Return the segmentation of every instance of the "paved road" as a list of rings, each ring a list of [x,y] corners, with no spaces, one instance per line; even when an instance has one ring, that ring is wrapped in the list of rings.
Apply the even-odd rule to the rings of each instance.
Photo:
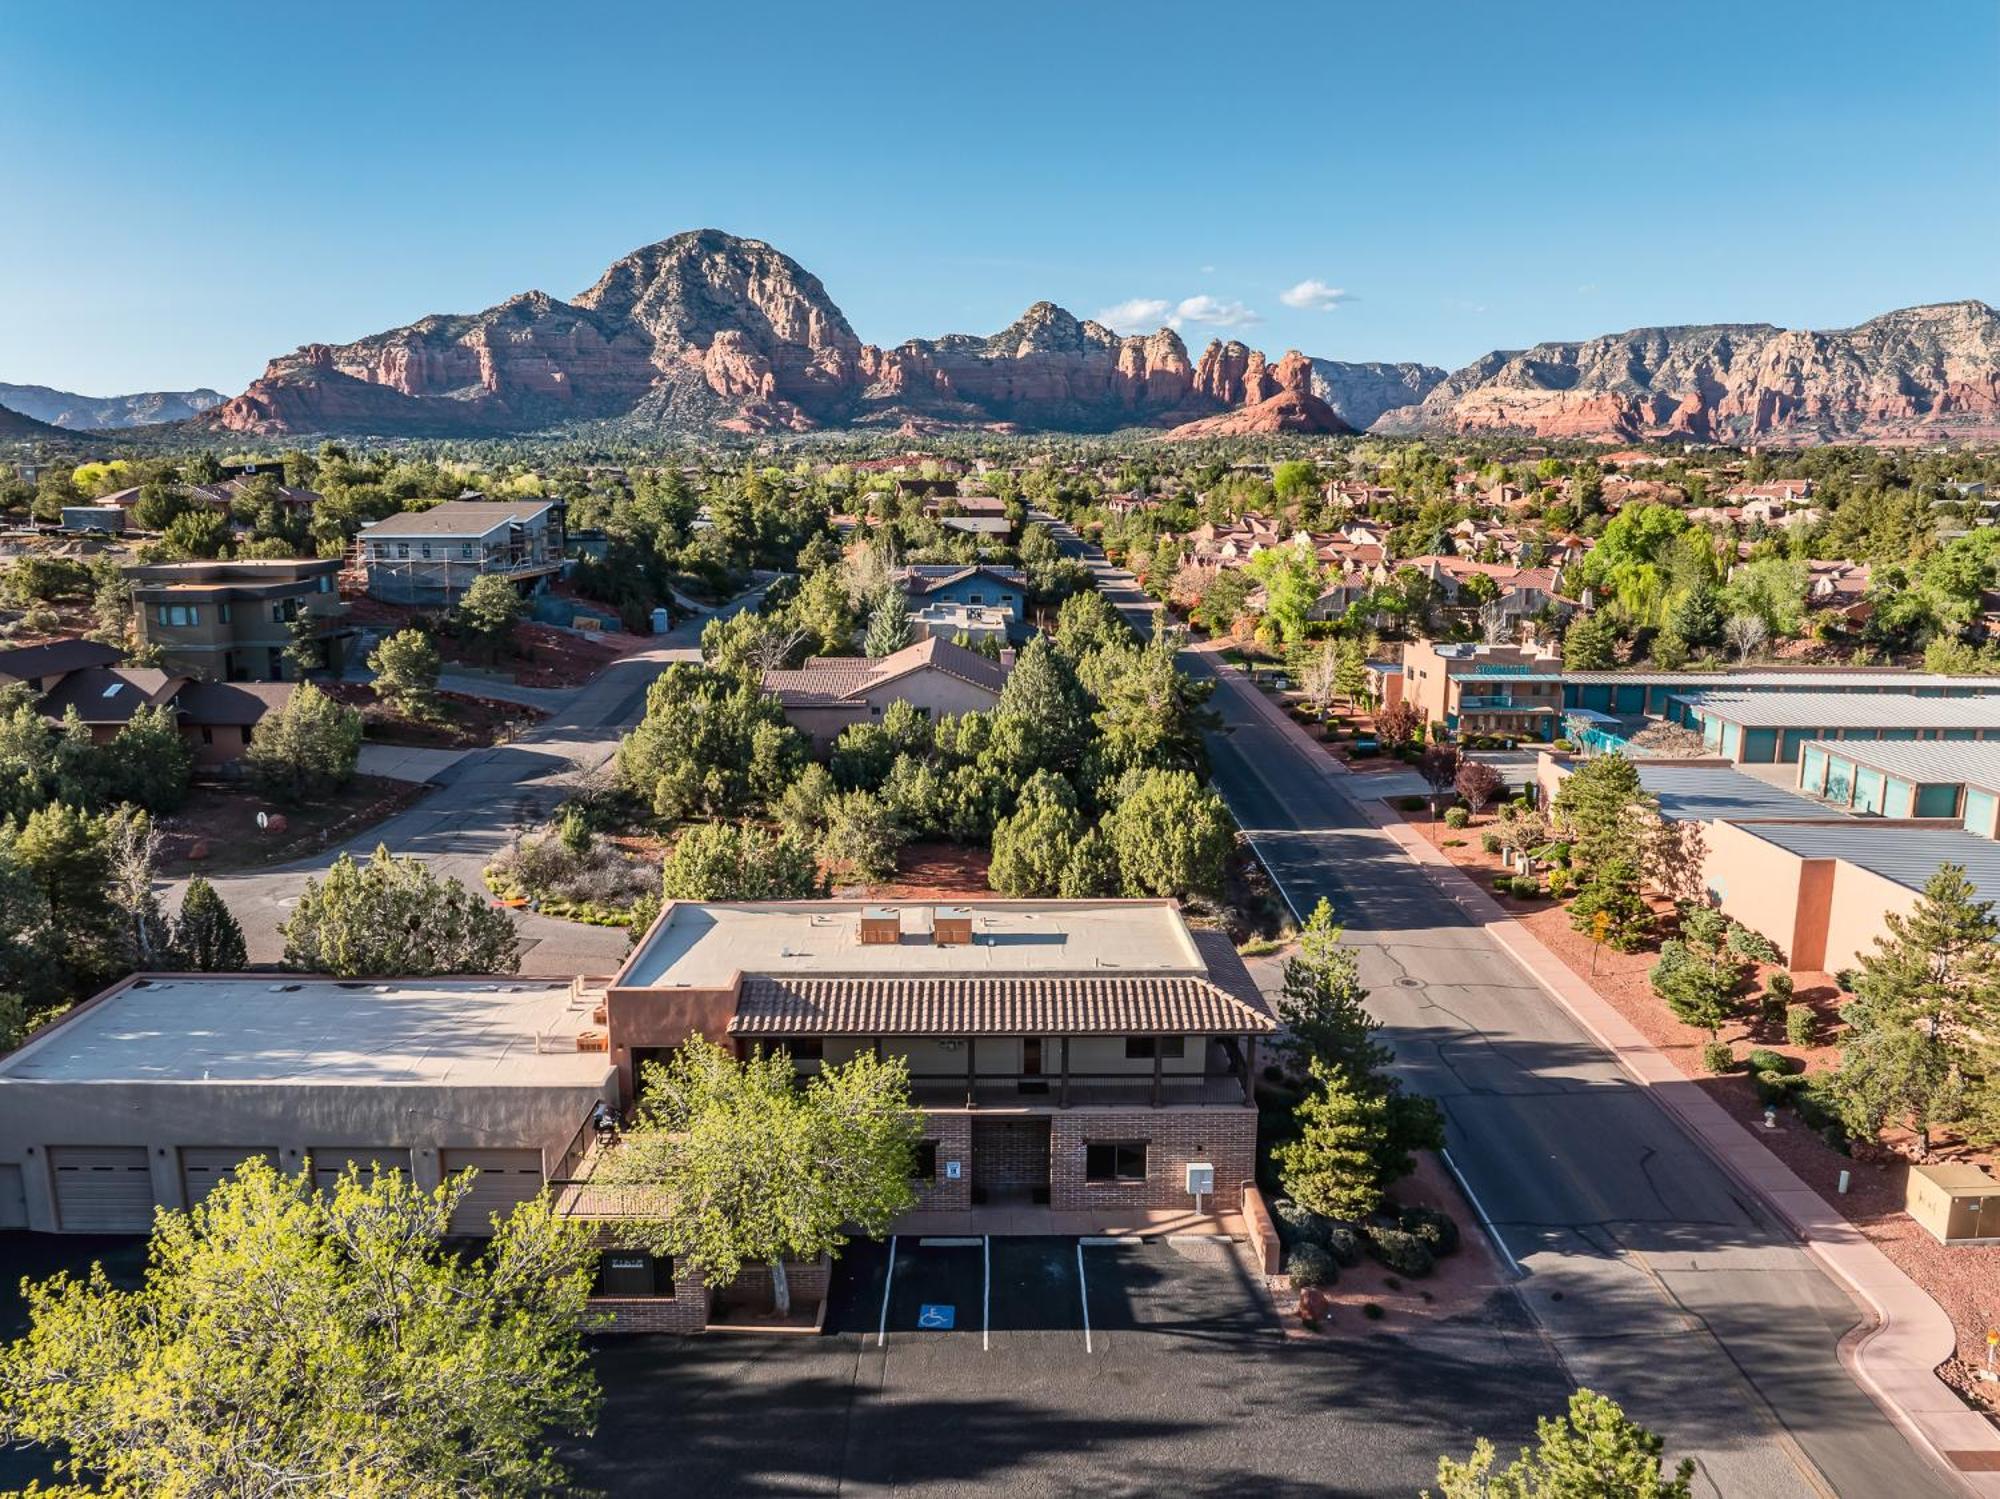
[[[1767,1212],[1745,1195],[1458,905],[1442,893],[1306,758],[1311,752],[1264,719],[1246,698],[1254,689],[1224,670],[1214,702],[1227,727],[1211,740],[1215,780],[1293,903],[1307,909],[1324,895],[1339,912],[1402,1072],[1446,1109],[1450,1153],[1524,1273],[1517,1289],[1576,1382],[1610,1394],[1700,1464],[1704,1491],[1762,1499],[1830,1494],[1925,1499],[1955,1492],[1844,1373],[1836,1345],[1862,1314]],[[1058,528],[1067,548],[1087,556],[1108,596],[1138,622],[1151,608],[1126,575]]]
[[[425,799],[336,849],[279,868],[218,877],[213,881],[243,925],[252,962],[276,962],[283,949],[277,929],[295,903],[307,876],[322,872],[342,850],[363,857],[381,842],[398,854],[414,854],[478,889],[483,868],[517,831],[543,821],[567,794],[577,775],[608,763],[624,734],[643,717],[646,693],[653,680],[675,661],[699,660],[698,634],[710,615],[679,625],[654,648],[613,662],[595,681],[566,695],[551,717],[508,744],[467,754],[441,775]],[[624,929],[592,927],[522,912],[516,915],[524,940],[522,972],[541,974],[608,974],[616,969],[628,945]],[[734,600],[720,611],[726,615],[754,605],[761,589]]]

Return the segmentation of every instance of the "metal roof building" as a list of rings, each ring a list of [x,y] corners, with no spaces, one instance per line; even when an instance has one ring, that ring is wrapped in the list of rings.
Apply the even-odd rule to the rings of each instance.
[[[1802,792],[1863,813],[1888,817],[1957,819],[1966,830],[1990,840],[2000,834],[2000,742],[1884,740],[1868,741],[1845,740],[1807,743],[1801,750],[1798,786]]]
[[[1643,789],[1658,800],[1661,815],[1676,821],[1822,821],[1843,815],[1821,803],[1731,768],[1642,760],[1635,762]]]
[[[1766,824],[1744,830],[1806,860],[1830,859],[1845,862],[1918,892],[1946,862],[1963,866],[1981,899],[2000,901],[2000,844],[1972,836],[1960,830],[1898,827],[1855,819],[1838,823]]]
[[[1694,691],[1674,694],[1670,717],[1701,732],[1710,749],[1737,763],[1797,763],[1805,744],[1817,740],[1861,739],[1978,741],[2000,739],[2000,698],[1919,696],[1902,693],[1768,692]]]

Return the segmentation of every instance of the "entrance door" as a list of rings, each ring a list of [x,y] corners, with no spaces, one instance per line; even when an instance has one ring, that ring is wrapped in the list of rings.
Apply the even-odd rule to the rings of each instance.
[[[1041,1037],[1029,1037],[1022,1040],[1022,1053],[1021,1076],[1018,1086],[1021,1093],[1047,1095],[1048,1084],[1043,1071],[1043,1042]]]
[[[971,1192],[973,1203],[1048,1203],[1049,1197],[1050,1153],[1050,1120],[1044,1116],[1023,1118],[974,1118],[971,1127]]]

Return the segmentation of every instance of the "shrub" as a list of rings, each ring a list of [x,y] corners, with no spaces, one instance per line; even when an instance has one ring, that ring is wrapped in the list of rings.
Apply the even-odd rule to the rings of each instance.
[[[1365,1318],[1372,1321],[1382,1320],[1386,1314],[1384,1309],[1379,1303],[1369,1302],[1363,1305],[1362,1311]]]
[[[1736,1068],[1737,1062],[1733,1047],[1729,1042],[1711,1041],[1704,1044],[1702,1054],[1703,1067],[1711,1073],[1720,1074],[1729,1072]]]
[[[1763,1028],[1774,1029],[1783,1026],[1786,1010],[1786,997],[1772,990],[1768,990],[1759,996],[1757,1003],[1758,1024]]]
[[[1325,1247],[1336,1263],[1343,1268],[1352,1268],[1360,1263],[1364,1250],[1363,1235],[1353,1225],[1322,1219],[1326,1224],[1326,1236]]]
[[[1549,871],[1547,878],[1547,887],[1549,895],[1556,898],[1561,898],[1568,894],[1572,875],[1567,869],[1557,868]]]
[[[1772,1071],[1753,1071],[1751,1079],[1760,1103],[1781,1105],[1793,1101],[1798,1091],[1808,1085],[1809,1079],[1801,1074],[1790,1074]]]
[[[1568,869],[1572,866],[1573,848],[1569,842],[1557,841],[1548,845],[1546,852],[1548,860],[1557,867]]]
[[[1747,959],[1764,963],[1777,963],[1782,961],[1782,956],[1775,944],[1761,934],[1732,919],[1727,926],[1726,942],[1730,950]]]
[[[1511,882],[1511,892],[1517,899],[1538,899],[1542,892],[1539,878],[1529,875],[1521,875],[1513,878]]]
[[[1801,1065],[1792,1058],[1767,1048],[1755,1048],[1749,1054],[1747,1060],[1749,1068],[1754,1072],[1769,1072],[1785,1076],[1801,1069]]]
[[[1489,830],[1482,833],[1480,837],[1480,845],[1483,851],[1490,855],[1498,855],[1501,849],[1501,842],[1498,832]]]
[[[1369,1253],[1389,1270],[1413,1279],[1427,1276],[1434,1269],[1435,1257],[1429,1244],[1420,1236],[1397,1227],[1370,1225],[1365,1229]]]
[[[1729,926],[1720,912],[1705,906],[1696,906],[1687,910],[1680,920],[1680,930],[1685,942],[1714,953],[1722,948]]]
[[[1444,819],[1446,826],[1455,830],[1463,830],[1468,826],[1470,819],[1470,813],[1463,807],[1452,807],[1445,812]]]
[[[1820,1133],[1830,1146],[1845,1153],[1849,1144],[1849,1135],[1840,1113],[1837,1099],[1829,1089],[1830,1074],[1821,1074],[1798,1080],[1790,1100],[1802,1121],[1809,1127]]]
[[[1820,1028],[1818,1016],[1809,1005],[1794,1003],[1787,1008],[1785,1016],[1786,1038],[1791,1045],[1810,1048],[1818,1043]]]
[[[1792,1001],[1795,991],[1795,981],[1791,973],[1780,971],[1770,975],[1766,982],[1769,993],[1782,1004],[1788,1004]]]
[[[1512,876],[1506,875],[1500,875],[1493,878],[1492,887],[1495,893],[1504,894],[1511,893],[1513,882]]]
[[[1312,1243],[1302,1243],[1292,1250],[1284,1263],[1294,1289],[1300,1290],[1329,1285],[1338,1279],[1338,1270],[1332,1257],[1323,1247]]]
[[[1403,1231],[1414,1234],[1423,1241],[1436,1257],[1443,1257],[1456,1251],[1460,1243],[1460,1231],[1454,1219],[1442,1210],[1427,1206],[1416,1206],[1403,1211],[1399,1226]]]
[[[1848,968],[1838,971],[1834,976],[1836,984],[1841,991],[1848,994],[1855,994],[1860,971],[1852,968]]]
[[[1288,1198],[1278,1198],[1271,1203],[1271,1210],[1282,1240],[1289,1246],[1326,1246],[1329,1220]]]

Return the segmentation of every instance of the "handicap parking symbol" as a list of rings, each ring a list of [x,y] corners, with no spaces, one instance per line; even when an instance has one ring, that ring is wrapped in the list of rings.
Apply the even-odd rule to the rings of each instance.
[[[955,1309],[954,1305],[936,1304],[923,1304],[919,1309],[918,1328],[928,1330],[949,1330],[955,1327]]]

